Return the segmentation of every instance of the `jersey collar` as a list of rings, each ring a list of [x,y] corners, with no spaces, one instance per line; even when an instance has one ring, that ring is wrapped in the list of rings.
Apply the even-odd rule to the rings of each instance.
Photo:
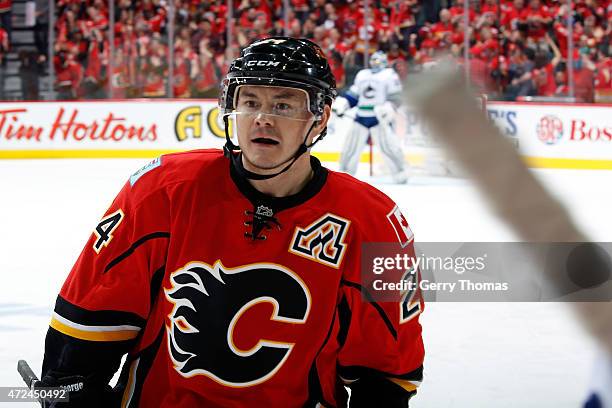
[[[274,209],[274,214],[279,211],[297,206],[302,204],[316,195],[322,188],[326,181],[328,173],[327,169],[321,165],[320,161],[316,157],[310,156],[310,162],[314,174],[312,178],[300,192],[289,196],[281,197],[273,197],[259,191],[252,186],[246,178],[240,176],[238,172],[229,159],[230,174],[233,181],[241,193],[255,206],[264,204]],[[237,165],[243,166],[242,160],[236,160]]]

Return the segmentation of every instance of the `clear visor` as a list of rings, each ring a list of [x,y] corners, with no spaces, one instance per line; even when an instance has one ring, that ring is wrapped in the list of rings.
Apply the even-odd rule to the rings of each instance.
[[[294,120],[306,122],[314,119],[315,117],[309,109],[309,94],[304,90],[295,88],[259,85],[241,85],[236,88],[236,94],[234,98],[234,114],[240,117],[249,117],[254,118],[261,115],[269,116],[268,120]]]
[[[252,120],[256,119],[265,121],[268,120],[276,121],[276,127],[280,124],[279,131],[283,133],[282,120],[288,120],[301,122],[304,129],[308,129],[312,124],[307,123],[314,119],[314,114],[310,114],[311,119],[304,119],[288,118],[284,116],[277,115],[270,113],[259,112],[255,113],[235,112],[231,112],[223,115],[227,120],[228,127],[227,128],[229,138],[235,145],[239,146],[241,144],[238,140],[238,129],[242,128],[244,133],[244,125],[248,127]]]

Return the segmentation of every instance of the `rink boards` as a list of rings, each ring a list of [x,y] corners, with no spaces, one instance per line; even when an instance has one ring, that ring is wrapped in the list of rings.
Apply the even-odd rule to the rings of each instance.
[[[70,158],[155,157],[163,153],[201,148],[222,148],[225,138],[223,123],[215,100],[192,100],[129,100],[62,102],[0,102],[0,159],[41,158]],[[612,120],[609,115],[612,105],[535,103],[489,102],[487,108],[489,117],[516,146],[530,166],[546,168],[612,169]],[[398,111],[394,130],[403,143],[408,161],[419,160],[423,151],[437,148],[429,136],[427,128],[416,114],[407,107]],[[315,154],[325,161],[337,161],[346,135],[350,130],[353,122],[349,114],[342,118],[331,117],[328,135],[315,149]],[[361,161],[369,161],[368,152],[363,153]]]

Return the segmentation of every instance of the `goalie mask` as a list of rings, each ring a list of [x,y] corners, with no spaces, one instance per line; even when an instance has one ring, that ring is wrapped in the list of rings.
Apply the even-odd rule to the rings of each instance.
[[[387,57],[385,53],[381,51],[376,51],[371,56],[369,61],[370,67],[373,72],[377,72],[382,70],[388,67],[388,61]]]
[[[335,80],[327,60],[320,47],[309,40],[284,37],[272,37],[256,41],[244,49],[239,56],[231,65],[228,73],[222,82],[219,103],[220,111],[223,116],[225,127],[226,143],[224,147],[225,154],[233,161],[236,169],[246,178],[259,180],[272,178],[288,170],[299,157],[326,135],[326,127],[311,144],[307,144],[308,138],[313,129],[323,117],[325,105],[331,105],[337,94]],[[292,157],[286,161],[287,165],[278,173],[267,175],[250,172],[241,165],[240,148],[231,141],[229,119],[232,114],[245,113],[237,111],[237,101],[240,88],[245,85],[252,86],[283,87],[298,89],[306,94],[308,100],[305,114],[314,119],[313,123],[307,132],[302,143]],[[280,112],[271,112],[266,114],[278,115]],[[295,120],[301,120],[296,113]]]

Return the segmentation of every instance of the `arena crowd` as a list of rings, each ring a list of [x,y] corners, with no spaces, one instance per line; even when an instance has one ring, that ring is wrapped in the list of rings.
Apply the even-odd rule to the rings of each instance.
[[[573,67],[575,95],[579,101],[591,102],[598,91],[612,91],[611,70],[612,0],[470,0],[466,27],[463,0],[370,0],[370,7],[366,12],[363,2],[352,0],[291,0],[285,17],[283,0],[235,0],[232,23],[229,27],[227,2],[220,0],[173,0],[175,8],[173,77],[171,83],[174,97],[216,97],[220,79],[241,48],[255,39],[273,35],[285,35],[310,38],[327,52],[340,88],[350,85],[352,78],[364,65],[364,54],[384,50],[400,76],[405,77],[428,66],[444,55],[451,54],[468,66],[474,83],[492,98],[504,100],[519,100],[527,96],[567,96],[570,91],[568,81],[568,63]],[[56,88],[60,99],[93,98],[168,97],[170,28],[168,3],[161,0],[118,0],[114,7],[114,54],[110,55],[110,30],[108,2],[104,0],[59,0],[57,4],[56,36],[54,61],[57,75]],[[569,32],[568,15],[573,17],[572,31],[573,53],[568,55]],[[112,93],[108,95],[109,79],[112,83]]]

